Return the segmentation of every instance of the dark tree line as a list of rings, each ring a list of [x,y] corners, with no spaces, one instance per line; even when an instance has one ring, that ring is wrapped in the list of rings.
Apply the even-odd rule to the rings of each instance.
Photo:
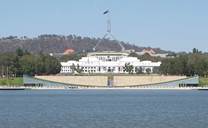
[[[60,62],[55,58],[48,55],[40,54],[32,54],[26,51],[20,50],[22,49],[17,49],[15,53],[4,53],[0,54],[0,69],[1,77],[10,76],[21,76],[24,74],[33,75],[38,74],[36,75],[41,75],[45,74],[47,75],[52,74],[56,74],[60,72],[61,68]]]
[[[192,76],[197,75],[205,77],[207,77],[208,73],[208,55],[207,53],[203,53],[194,48],[192,53],[188,53],[179,55],[177,57],[170,59],[163,59],[160,67],[160,71],[162,74],[171,75],[183,75]]]

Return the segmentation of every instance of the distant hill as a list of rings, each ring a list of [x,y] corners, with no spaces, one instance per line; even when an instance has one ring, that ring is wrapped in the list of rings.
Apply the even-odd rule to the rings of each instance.
[[[37,37],[33,38],[29,38],[25,36],[23,37],[12,36],[0,38],[0,51],[1,53],[10,52],[15,52],[17,48],[20,48],[28,51],[32,53],[40,53],[38,52],[47,53],[63,53],[65,49],[71,48],[75,50],[77,52],[84,52],[82,51],[88,52],[92,52],[94,47],[99,41],[100,43],[97,48],[98,51],[104,51],[109,50],[116,51],[120,51],[121,49],[116,40],[111,40],[98,38],[94,38],[84,37],[72,35],[67,36],[55,35],[50,35],[44,34],[46,35],[41,35]],[[143,47],[137,46],[133,44],[127,43],[121,41],[120,43],[122,43],[126,50],[128,50],[132,49],[138,52],[139,52],[146,48],[151,48],[149,47]],[[153,48],[153,50],[157,53],[170,53],[170,51],[161,50],[160,48]]]

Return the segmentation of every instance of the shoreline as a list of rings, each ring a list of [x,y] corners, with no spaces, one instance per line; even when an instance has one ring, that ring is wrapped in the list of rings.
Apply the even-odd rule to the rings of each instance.
[[[71,88],[60,86],[62,87],[26,87],[22,86],[18,87],[12,87],[6,86],[4,87],[0,87],[0,91],[3,90],[200,90],[204,91],[207,90],[208,92],[208,87],[138,87],[136,88],[128,87],[118,88],[120,87],[112,88],[114,87],[110,88],[104,88],[100,87],[90,88]]]

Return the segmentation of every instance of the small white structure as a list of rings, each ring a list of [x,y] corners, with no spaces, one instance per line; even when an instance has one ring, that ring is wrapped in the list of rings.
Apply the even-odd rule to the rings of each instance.
[[[161,62],[142,61],[141,61],[135,57],[131,57],[127,56],[129,55],[128,53],[120,52],[111,52],[107,51],[109,52],[98,52],[88,53],[87,57],[82,57],[79,61],[75,61],[71,60],[67,62],[61,62],[62,67],[61,68],[61,72],[59,73],[73,73],[72,65],[73,67],[73,64],[76,68],[78,66],[82,68],[83,68],[82,74],[83,73],[128,73],[124,71],[125,64],[129,64],[133,66],[133,73],[136,73],[136,69],[142,69],[142,72],[146,73],[147,69],[151,69],[149,70],[152,74],[154,68],[156,68],[160,66],[161,64]]]

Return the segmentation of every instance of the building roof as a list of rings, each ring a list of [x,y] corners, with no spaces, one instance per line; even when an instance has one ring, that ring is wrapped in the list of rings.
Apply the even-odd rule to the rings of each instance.
[[[119,61],[124,62],[128,62],[137,61],[141,61],[139,60],[135,57],[125,57],[123,59],[122,57]]]
[[[71,48],[67,48],[69,49],[65,49],[64,53],[62,54],[66,55],[71,54],[75,52],[75,50]]]
[[[114,56],[127,56],[130,54],[126,52],[119,52],[109,51],[105,51],[103,52],[94,52],[88,53],[87,57],[88,56],[111,56],[109,55]]]

